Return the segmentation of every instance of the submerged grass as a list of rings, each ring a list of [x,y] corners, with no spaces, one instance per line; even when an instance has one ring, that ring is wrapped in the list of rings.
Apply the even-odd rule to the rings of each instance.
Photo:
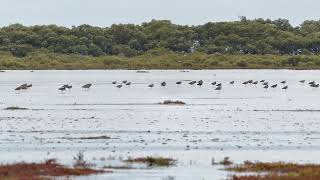
[[[274,162],[272,163],[254,162],[247,161],[242,164],[229,167],[227,167],[226,170],[231,171],[243,173],[244,172],[252,172],[257,174],[251,175],[235,175],[230,178],[232,180],[289,180],[311,180],[320,179],[320,165],[316,164],[298,164],[294,163]]]
[[[185,105],[186,103],[182,101],[176,100],[177,101],[170,100],[166,100],[163,102],[161,102],[157,104],[170,105]]]
[[[4,109],[7,110],[28,110],[28,108],[24,108],[15,106],[11,106]]]
[[[147,157],[142,157],[134,158],[130,158],[126,160],[125,161],[125,162],[130,163],[141,163],[145,164],[150,167],[155,166],[171,166],[176,164],[176,160],[170,158],[154,157],[149,156]]]

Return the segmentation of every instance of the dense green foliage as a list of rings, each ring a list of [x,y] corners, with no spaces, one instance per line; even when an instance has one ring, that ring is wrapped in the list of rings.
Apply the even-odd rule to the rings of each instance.
[[[174,52],[181,53],[189,53],[195,51],[202,52],[208,54],[229,54],[233,55],[242,54],[255,54],[259,55],[270,54],[277,55],[318,54],[320,51],[320,21],[306,21],[297,27],[292,27],[287,19],[269,20],[260,19],[250,20],[243,17],[239,21],[231,22],[227,22],[207,23],[203,25],[191,26],[176,25],[166,20],[159,21],[155,20],[141,25],[125,24],[119,24],[104,28],[85,25],[69,28],[52,25],[27,27],[19,24],[15,24],[5,27],[0,28],[0,51],[4,52],[8,52],[17,57],[25,57],[29,52],[39,51],[47,53],[70,54],[88,55],[96,57],[106,55],[111,55],[131,57],[138,56],[149,50],[160,48],[167,49]]]
[[[207,54],[202,52],[190,53],[189,54],[177,53],[164,49],[155,49],[146,52],[141,55],[130,57],[112,56],[108,55],[96,57],[90,56],[86,56],[75,54],[62,54],[54,53],[32,52],[27,56],[21,58],[12,56],[9,52],[0,53],[0,69],[231,69],[235,68],[248,69],[278,69],[282,68],[291,69],[320,69],[320,56],[316,55],[301,55],[297,56],[285,55],[239,55]]]

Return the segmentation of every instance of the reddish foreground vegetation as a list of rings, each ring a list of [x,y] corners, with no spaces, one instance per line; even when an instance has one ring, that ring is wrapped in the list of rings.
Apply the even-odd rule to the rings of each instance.
[[[258,174],[250,175],[235,175],[230,178],[232,180],[316,180],[320,179],[320,165],[314,164],[304,164],[306,165],[291,163],[287,163],[281,162],[269,163],[255,162],[245,161],[244,164],[226,168],[226,170],[238,172],[252,172]],[[264,172],[266,174],[260,174]]]
[[[49,159],[51,160],[48,160],[43,163],[20,163],[8,165],[0,165],[0,179],[11,180],[46,180],[51,178],[49,177],[68,176],[79,176],[96,174],[106,172],[101,170],[96,170],[88,168],[69,168],[59,164],[53,159]]]

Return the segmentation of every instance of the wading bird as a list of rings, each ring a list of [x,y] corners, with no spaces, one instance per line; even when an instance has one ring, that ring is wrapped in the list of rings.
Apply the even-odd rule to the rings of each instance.
[[[178,85],[181,85],[182,83],[183,82],[179,81],[175,83]]]
[[[277,86],[277,84],[275,84],[270,87],[272,88],[276,88]]]
[[[214,89],[215,90],[219,92],[222,90],[222,86],[219,86]]]
[[[115,87],[119,88],[122,88],[122,84],[120,84]]]
[[[288,86],[284,86],[282,89],[286,91],[288,88]]]
[[[197,85],[201,87],[203,85],[203,81],[201,80],[199,81],[198,81]]]
[[[57,89],[61,91],[61,93],[62,93],[67,89],[63,86]]]
[[[267,91],[267,90],[269,87],[269,85],[265,85],[263,88]]]
[[[152,84],[148,85],[149,88],[153,88],[154,86],[154,84]]]
[[[282,81],[279,83],[285,84],[286,82],[287,81]]]
[[[131,85],[131,82],[127,82],[126,85],[129,86]]]
[[[216,81],[211,83],[212,85],[216,85],[218,83]]]
[[[164,81],[165,82],[161,82],[161,86],[164,87],[166,86],[166,82]]]
[[[113,81],[112,84],[114,85],[118,82],[115,81]]]
[[[86,84],[81,87],[88,90],[92,85],[91,83],[90,83],[88,84]]]
[[[188,84],[193,85],[197,82],[196,81],[192,81]]]
[[[235,82],[236,81],[231,81],[228,83],[233,85]]]

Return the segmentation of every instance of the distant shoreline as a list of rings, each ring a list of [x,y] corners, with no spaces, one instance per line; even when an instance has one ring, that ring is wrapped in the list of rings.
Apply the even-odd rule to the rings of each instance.
[[[103,56],[95,57],[70,54],[71,55],[52,53],[44,53],[34,52],[25,57],[20,58],[15,57],[8,53],[0,53],[0,70],[104,70],[108,69],[113,70],[150,70],[154,69],[165,70],[185,70],[183,69],[198,70],[225,69],[277,69],[300,70],[315,70],[320,69],[320,56],[316,55],[303,55],[297,56],[283,55],[226,55],[216,54],[210,55],[203,53],[183,54],[164,51],[159,52],[148,52],[138,56],[133,57],[111,56]]]

